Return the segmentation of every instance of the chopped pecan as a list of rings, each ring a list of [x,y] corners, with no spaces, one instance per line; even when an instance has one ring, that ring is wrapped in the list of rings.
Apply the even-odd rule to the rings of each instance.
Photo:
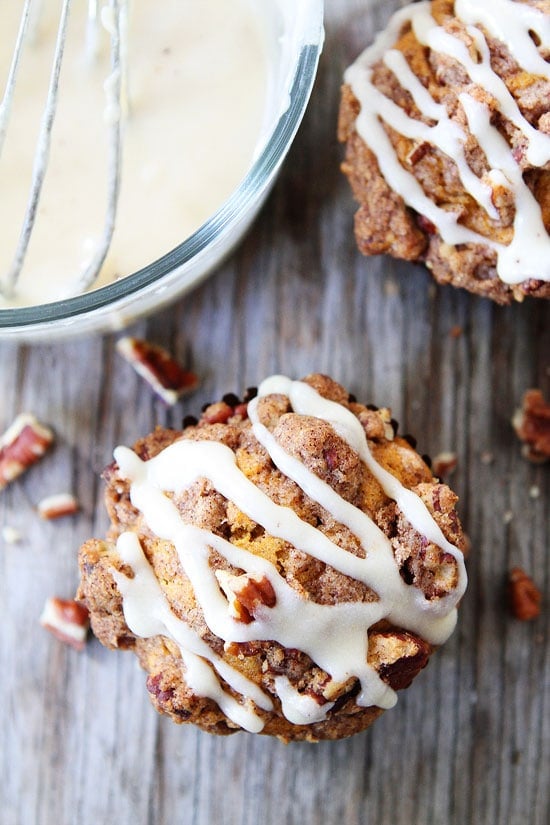
[[[388,683],[393,690],[402,690],[409,687],[412,681],[428,663],[431,650],[430,645],[422,639],[404,631],[393,630],[389,631],[375,631],[369,635],[369,660],[372,653],[378,658],[377,669],[381,679]]]
[[[225,642],[224,646],[224,650],[230,655],[243,659],[250,656],[258,655],[262,648],[262,642]]]
[[[315,701],[318,705],[323,706],[331,701],[325,696],[323,692],[316,689],[312,687],[308,687],[302,692],[308,696]]]
[[[248,412],[248,403],[245,401],[241,401],[235,396],[228,394],[219,402],[206,404],[203,408],[200,420],[198,425],[223,423],[227,423],[232,419],[239,416],[242,420],[246,419]]]
[[[456,453],[452,452],[441,452],[434,457],[432,461],[432,470],[434,475],[439,478],[443,478],[449,476],[456,468],[458,462]]]
[[[37,504],[37,510],[41,518],[47,520],[51,520],[76,513],[79,509],[79,505],[75,497],[69,493],[59,493],[44,498]]]
[[[0,439],[0,489],[2,489],[42,457],[54,439],[53,432],[47,427],[39,423],[33,415],[28,413],[21,413],[16,418]]]
[[[533,278],[529,278],[522,282],[521,287],[524,294],[529,295],[535,293],[540,289],[545,286],[546,282],[545,280]]]
[[[430,144],[426,141],[419,141],[421,142],[416,142],[407,156],[407,161],[412,165],[414,165],[420,161],[431,148]]]
[[[430,645],[419,637],[402,630],[388,630],[386,631],[372,631],[369,635],[369,648],[368,659],[371,664],[376,667],[381,678],[385,681],[395,690],[407,688],[416,676],[427,664],[431,651]]]
[[[513,148],[511,153],[513,158],[519,166],[525,158],[525,146],[519,145]]]
[[[520,568],[516,567],[510,570],[508,578],[508,591],[510,608],[514,617],[522,621],[528,621],[537,618],[540,614],[541,593],[531,578]]]
[[[358,417],[367,437],[372,440],[381,440],[385,438],[385,426],[379,414],[375,411],[365,409],[359,413]]]
[[[338,454],[334,447],[327,447],[323,452],[323,456],[329,471],[335,470],[339,465],[338,458]]]
[[[211,404],[209,404],[203,412],[201,416],[201,423],[211,424],[226,423],[233,416],[234,412],[233,408],[223,401]]]
[[[434,223],[425,216],[421,214],[416,214],[416,221],[418,225],[421,230],[429,235],[435,235],[437,231]]]
[[[359,411],[358,416],[367,437],[372,440],[379,441],[384,439],[393,440],[395,432],[392,422],[390,409],[384,408],[380,409],[372,404]]]
[[[348,693],[355,683],[355,679],[349,679],[343,682],[335,680],[326,673],[321,689],[322,702],[331,702],[335,701],[344,695]]]
[[[276,594],[268,578],[263,576],[260,580],[246,574],[236,576],[223,570],[217,570],[215,574],[221,589],[228,598],[230,614],[238,621],[249,623],[255,619],[257,610],[262,606],[272,608],[276,602]]]
[[[243,420],[247,418],[248,412],[248,402],[243,402],[236,405],[232,414],[240,416]]]
[[[80,651],[84,648],[89,627],[89,614],[87,608],[82,604],[74,600],[64,600],[57,597],[50,597],[46,601],[39,623],[61,641]]]
[[[512,423],[518,437],[523,443],[522,453],[529,460],[536,463],[542,463],[550,458],[550,404],[546,402],[540,389],[530,389],[525,392],[521,409],[517,410],[512,419]]]
[[[146,681],[146,687],[148,691],[153,697],[157,699],[160,704],[166,703],[173,699],[174,693],[175,691],[173,686],[165,686],[165,678],[162,673],[158,673],[153,676],[150,674]]]
[[[134,368],[139,375],[144,378],[164,402],[170,405],[175,404],[182,395],[195,389],[199,385],[197,374],[186,370],[162,347],[146,340],[133,337],[125,336],[118,340],[116,346],[117,350]]]

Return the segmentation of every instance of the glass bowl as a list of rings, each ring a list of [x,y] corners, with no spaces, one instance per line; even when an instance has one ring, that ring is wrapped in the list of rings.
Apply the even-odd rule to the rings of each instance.
[[[70,336],[120,330],[133,321],[167,305],[198,284],[229,254],[246,233],[268,194],[304,115],[314,82],[324,37],[322,0],[304,0],[296,7],[294,0],[274,0],[269,10],[269,24],[274,27],[273,46],[270,56],[270,102],[267,108],[263,140],[248,173],[226,201],[199,229],[166,254],[134,273],[109,284],[74,297],[39,305],[0,309],[0,339],[25,342],[58,339]]]

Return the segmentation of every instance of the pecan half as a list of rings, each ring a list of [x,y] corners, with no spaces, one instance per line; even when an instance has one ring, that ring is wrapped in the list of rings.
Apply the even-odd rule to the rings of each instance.
[[[41,458],[52,443],[54,438],[53,432],[47,427],[39,423],[33,415],[28,413],[20,413],[0,439],[0,490],[20,475],[33,464]]]
[[[512,424],[518,437],[523,443],[522,454],[529,460],[535,463],[541,463],[547,461],[550,457],[550,404],[546,402],[540,389],[528,389],[524,395],[521,409],[517,410],[512,419]]]
[[[62,642],[71,646],[80,651],[84,648],[89,627],[89,614],[87,608],[82,604],[74,600],[64,600],[57,597],[50,597],[46,601],[39,623]]]
[[[134,368],[139,375],[147,381],[157,395],[167,404],[174,405],[182,395],[192,391],[197,387],[199,382],[196,374],[185,369],[162,347],[146,340],[133,337],[125,336],[118,340],[116,346],[117,350]]]
[[[510,610],[515,618],[522,621],[527,621],[535,619],[540,615],[541,607],[541,593],[531,578],[520,568],[516,567],[510,570],[508,578],[508,590]]]

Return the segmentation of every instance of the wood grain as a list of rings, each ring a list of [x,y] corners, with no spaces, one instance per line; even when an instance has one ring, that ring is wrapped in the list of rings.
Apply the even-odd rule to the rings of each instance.
[[[247,239],[229,261],[204,284],[168,310],[135,325],[131,331],[165,345],[202,376],[201,389],[174,409],[166,409],[115,352],[112,336],[30,347],[0,343],[1,428],[22,410],[30,410],[57,430],[56,446],[44,460],[0,495],[0,524],[16,527],[23,535],[19,544],[0,546],[0,822],[4,825],[172,823],[252,825],[258,823],[420,825],[546,825],[549,807],[550,745],[550,664],[547,609],[535,623],[516,623],[507,613],[504,597],[505,571],[517,564],[533,574],[547,599],[549,579],[549,469],[523,461],[509,421],[527,387],[550,389],[550,317],[548,303],[533,301],[505,309],[449,288],[438,288],[421,268],[358,255],[352,240],[353,202],[339,170],[341,151],[334,136],[341,72],[398,3],[335,0],[327,5],[327,39],[311,105],[277,185]],[[106,651],[94,640],[80,654],[56,642],[37,622],[46,596],[71,596],[77,583],[76,552],[81,541],[106,529],[99,473],[118,443],[130,443],[158,423],[177,426],[183,416],[228,391],[239,391],[275,371],[299,377],[313,369],[330,373],[363,400],[391,405],[402,430],[416,434],[421,452],[457,451],[459,464],[452,480],[472,546],[468,567],[470,582],[456,633],[409,689],[369,732],[339,743],[285,745],[243,733],[219,739],[157,717],[149,704],[142,673],[132,655]],[[45,494],[74,491],[83,506],[78,516],[50,524],[39,521],[34,507]]]

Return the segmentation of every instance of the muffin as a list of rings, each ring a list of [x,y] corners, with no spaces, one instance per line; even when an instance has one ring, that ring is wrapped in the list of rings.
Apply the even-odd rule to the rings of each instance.
[[[156,709],[178,722],[190,722],[211,733],[228,734],[242,729],[276,736],[284,741],[338,739],[366,729],[376,717],[396,703],[396,691],[408,687],[434,651],[451,634],[466,581],[462,550],[466,543],[456,511],[457,496],[433,475],[426,460],[417,453],[411,436],[400,437],[389,410],[361,405],[332,379],[315,373],[298,382],[275,375],[241,400],[232,395],[205,408],[199,420],[187,418],[181,431],[158,428],[133,446],[115,449],[115,462],[105,471],[107,507],[111,523],[106,539],[86,541],[79,554],[81,578],[77,599],[88,608],[93,632],[106,647],[133,650],[147,674],[147,690]]]
[[[424,262],[438,282],[453,284],[506,305],[527,295],[550,299],[550,0],[456,0],[411,3],[393,15],[388,26],[345,73],[338,123],[339,139],[347,145],[342,167],[360,207],[355,216],[355,236],[360,251],[367,255],[385,253],[409,261]]]

